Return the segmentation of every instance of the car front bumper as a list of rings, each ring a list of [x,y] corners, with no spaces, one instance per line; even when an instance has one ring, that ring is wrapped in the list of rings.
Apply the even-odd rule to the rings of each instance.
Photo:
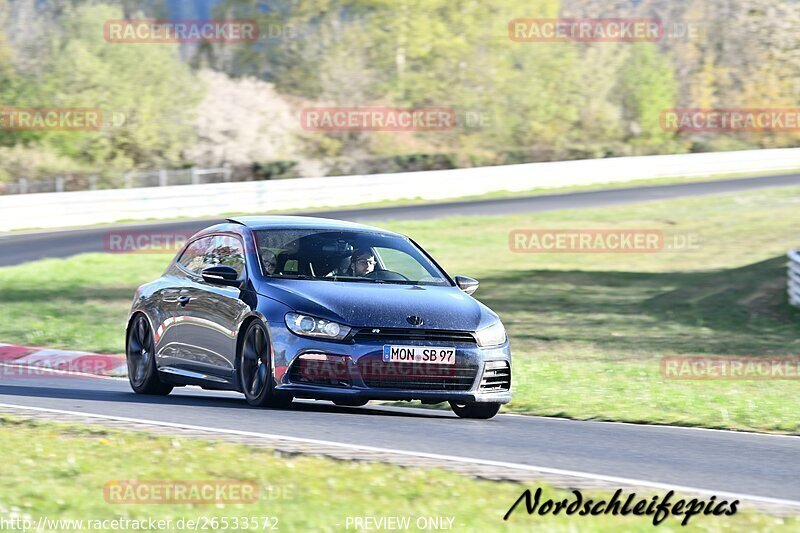
[[[426,403],[454,402],[459,404],[474,403],[499,403],[504,404],[511,401],[511,391],[498,392],[427,391],[422,391],[410,389],[385,389],[352,387],[348,388],[338,388],[290,383],[278,386],[276,389],[289,393],[298,398],[306,398],[324,400],[340,400],[355,399],[401,401],[421,400]]]
[[[508,341],[498,347],[482,348],[473,343],[437,341],[414,342],[404,341],[373,341],[353,343],[338,343],[300,337],[285,330],[273,333],[275,352],[274,356],[276,389],[291,394],[295,397],[328,400],[390,400],[394,401],[419,400],[427,403],[452,402],[461,404],[472,403],[507,403],[511,401],[511,354]],[[377,385],[362,373],[368,362],[375,362],[382,369],[390,368],[381,360],[384,344],[430,347],[455,347],[457,370],[474,369],[474,375],[469,379],[465,376],[460,379],[461,386],[455,391],[451,385],[438,389],[430,383],[420,388],[414,387],[414,378],[404,377],[402,385],[394,386],[398,379],[387,380]],[[300,355],[320,354],[343,361],[335,375],[345,378],[336,383],[305,382],[298,378],[295,365],[299,364]],[[501,366],[508,375],[508,388],[487,390],[485,378],[493,373],[492,369]],[[446,373],[450,371],[446,365],[428,365],[422,369],[437,367]],[[281,337],[275,340],[275,333]]]

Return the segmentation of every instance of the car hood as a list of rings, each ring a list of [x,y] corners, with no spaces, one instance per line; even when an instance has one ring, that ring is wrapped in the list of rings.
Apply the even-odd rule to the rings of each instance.
[[[301,280],[277,280],[273,279],[259,287],[259,292],[283,303],[296,311],[339,322],[353,327],[394,327],[405,328],[412,327],[406,317],[417,316],[423,319],[422,329],[474,331],[489,326],[497,320],[497,315],[485,306],[456,287],[419,286],[392,284]]]

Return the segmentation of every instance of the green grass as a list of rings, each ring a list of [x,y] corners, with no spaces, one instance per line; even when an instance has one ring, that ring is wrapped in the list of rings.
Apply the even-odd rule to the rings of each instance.
[[[393,229],[411,234],[453,273],[470,275],[483,281],[476,296],[500,314],[508,329],[514,354],[514,401],[506,408],[512,411],[575,418],[692,425],[708,427],[799,433],[797,381],[664,381],[657,362],[667,355],[800,355],[800,312],[789,307],[786,294],[785,252],[800,245],[800,189],[792,188],[601,209],[522,216],[389,224]],[[617,228],[660,229],[667,235],[695,235],[701,245],[694,251],[647,254],[521,254],[508,251],[508,234],[512,229],[574,229]]]
[[[0,311],[4,319],[0,322],[0,341],[35,346],[44,346],[103,352],[122,353],[124,349],[124,335],[125,323],[133,298],[133,292],[137,286],[155,278],[164,270],[169,257],[162,255],[117,255],[87,254],[64,260],[43,260],[0,269]]]
[[[543,488],[543,499],[573,499],[569,492],[534,483],[524,485],[472,479],[438,469],[406,468],[381,464],[338,461],[305,455],[285,455],[266,449],[193,438],[162,437],[105,428],[33,421],[7,415],[0,417],[0,450],[4,464],[0,485],[0,512],[4,520],[12,516],[27,518],[102,520],[107,519],[181,519],[253,517],[277,517],[280,531],[345,531],[348,517],[382,516],[421,517],[453,517],[453,531],[529,531],[536,526],[558,531],[606,531],[613,529],[648,531],[652,529],[652,517],[616,516],[528,516],[521,505],[505,523],[501,518],[525,489]],[[259,496],[254,503],[187,504],[141,503],[126,504],[108,503],[104,497],[103,486],[112,481],[238,481],[256,484]],[[798,530],[797,518],[780,518],[742,510],[732,517],[693,516],[688,526],[706,531],[741,530]],[[682,531],[679,517],[669,517],[658,528],[664,531]],[[611,491],[582,491],[585,497],[610,499]],[[638,492],[640,498],[650,498],[650,494]]]
[[[800,188],[782,188],[709,197],[654,202],[609,208],[565,211],[529,215],[390,222],[380,225],[412,236],[434,255],[450,273],[472,276],[483,282],[475,296],[498,312],[507,326],[514,354],[514,401],[504,408],[513,412],[574,418],[674,424],[800,434],[798,381],[679,381],[662,379],[658,363],[663,356],[698,355],[731,356],[800,355],[800,311],[789,307],[785,291],[785,252],[800,245]],[[135,286],[159,275],[168,258],[154,255],[88,255],[65,260],[48,260],[0,270],[0,341],[101,351],[122,352],[124,322]],[[509,251],[508,236],[513,229],[560,229],[626,228],[663,230],[666,235],[692,235],[700,244],[696,250],[644,254],[522,254]]]

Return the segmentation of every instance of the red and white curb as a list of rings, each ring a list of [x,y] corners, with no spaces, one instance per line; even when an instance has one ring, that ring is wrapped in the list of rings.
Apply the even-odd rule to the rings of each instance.
[[[90,375],[123,377],[127,375],[126,356],[117,354],[97,354],[89,352],[41,348],[6,344],[0,343],[0,362],[4,369],[14,369],[13,374],[18,376],[33,375],[44,375],[48,370],[59,374],[76,375]]]

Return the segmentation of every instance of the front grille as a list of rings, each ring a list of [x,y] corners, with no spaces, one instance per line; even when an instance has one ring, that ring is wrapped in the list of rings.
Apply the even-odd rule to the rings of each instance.
[[[473,333],[462,331],[437,330],[425,329],[403,328],[362,328],[357,331],[353,337],[354,341],[376,341],[380,342],[403,341],[428,341],[462,343],[469,343],[474,344],[476,343]]]
[[[477,365],[432,365],[417,363],[395,362],[384,362],[381,358],[369,357],[362,357],[358,362],[359,371],[366,386],[371,388],[386,389],[398,389],[432,391],[466,391],[470,389],[475,381],[477,373]]]
[[[484,371],[479,389],[480,392],[487,392],[506,391],[510,390],[511,384],[511,370],[508,361],[490,361],[485,363]]]

